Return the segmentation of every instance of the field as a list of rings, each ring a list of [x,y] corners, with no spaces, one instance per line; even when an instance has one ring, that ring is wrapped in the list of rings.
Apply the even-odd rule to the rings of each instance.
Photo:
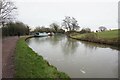
[[[70,79],[68,78],[70,77],[66,74],[62,72],[60,72],[57,70],[58,69],[48,63],[46,60],[44,60],[42,56],[40,56],[36,53],[30,48],[28,46],[25,41],[25,40],[24,36],[22,39],[21,37],[17,43],[16,49],[15,54],[16,52],[15,57],[15,72],[16,70],[15,74],[15,78],[49,78],[51,80],[53,78],[62,78],[62,80]]]
[[[118,31],[120,31],[120,30],[110,30],[112,31],[99,32],[96,34],[100,37],[106,39],[117,39],[119,35],[118,36]]]

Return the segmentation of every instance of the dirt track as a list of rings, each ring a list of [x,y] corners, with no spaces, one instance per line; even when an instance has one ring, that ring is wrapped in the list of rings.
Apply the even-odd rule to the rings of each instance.
[[[16,36],[14,37],[8,37],[3,39],[2,44],[2,78],[13,78],[14,76],[15,71],[14,70],[14,55],[16,54],[14,54],[16,43],[18,39],[18,37]]]

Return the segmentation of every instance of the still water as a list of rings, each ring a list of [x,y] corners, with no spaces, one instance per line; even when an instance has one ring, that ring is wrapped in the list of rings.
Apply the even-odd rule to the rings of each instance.
[[[36,52],[40,55],[42,55],[44,59],[46,59],[48,62],[56,67],[57,67],[58,70],[64,72],[70,76],[72,78],[117,78],[118,76],[118,50],[117,50],[114,48],[109,46],[86,42],[74,40],[75,39],[68,38],[64,35],[54,35],[56,36],[47,37],[31,38],[27,40],[27,44]]]

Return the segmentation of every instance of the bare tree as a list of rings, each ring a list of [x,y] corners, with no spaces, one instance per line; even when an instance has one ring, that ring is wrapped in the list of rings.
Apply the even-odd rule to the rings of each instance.
[[[74,30],[76,30],[81,27],[79,27],[77,21],[73,16],[72,18],[68,16],[67,15],[63,21],[62,26],[65,26],[63,27],[69,31]]]
[[[0,22],[4,27],[4,24],[13,20],[14,20],[14,16],[13,12],[17,9],[16,7],[12,1],[4,0],[0,0]]]
[[[100,31],[104,31],[108,29],[107,28],[103,26],[100,26],[99,29]]]
[[[57,23],[54,23],[50,24],[51,29],[52,28],[57,32],[59,28],[59,25]]]
[[[77,21],[73,16],[71,20],[72,28],[71,26],[72,30],[76,30],[80,28],[78,25]]]

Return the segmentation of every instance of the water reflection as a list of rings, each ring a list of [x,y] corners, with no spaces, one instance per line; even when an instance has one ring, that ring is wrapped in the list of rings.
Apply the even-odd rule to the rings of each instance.
[[[77,41],[70,38],[65,38],[63,42],[61,43],[63,54],[64,52],[66,56],[66,54],[71,54],[69,53],[74,54],[78,46],[78,43],[76,42]]]
[[[51,44],[52,45],[57,45],[61,40],[63,35],[59,35],[61,34],[49,37],[48,41],[49,40]]]
[[[41,55],[51,64],[57,67],[59,71],[61,71],[65,72],[72,78],[117,78],[118,76],[118,56],[120,56],[118,53],[118,51],[115,47],[107,46],[109,45],[104,45],[93,43],[81,41],[78,41],[74,39],[68,38],[64,35],[54,35],[56,36],[46,37],[36,38],[32,38],[28,40],[27,41],[28,45],[35,51],[40,55]]]
[[[37,44],[43,43],[47,41],[48,40],[47,37],[43,37],[39,38],[41,37],[35,37],[37,38],[33,38]]]

